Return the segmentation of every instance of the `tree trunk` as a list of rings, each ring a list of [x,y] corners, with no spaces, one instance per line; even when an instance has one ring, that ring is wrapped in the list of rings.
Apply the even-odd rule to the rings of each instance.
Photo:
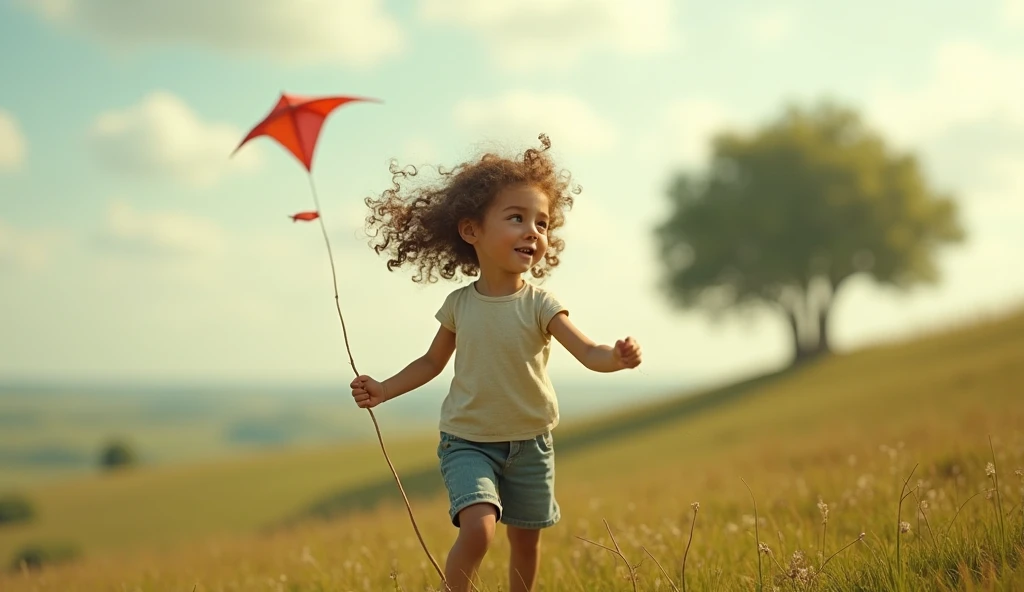
[[[801,331],[800,320],[795,310],[790,309],[785,312],[790,325],[793,345],[793,355],[791,365],[796,365],[804,361],[809,357],[809,353],[804,344]]]
[[[784,315],[789,325],[791,335],[792,351],[791,366],[798,365],[807,359],[812,352],[807,346],[806,331],[809,320],[807,306],[809,300],[807,291],[803,288],[794,286],[784,287],[779,293],[772,295],[772,299],[780,312]]]
[[[832,304],[832,299],[830,298],[822,304],[818,311],[817,321],[818,327],[818,341],[814,353],[815,357],[831,354],[829,334],[829,321]]]
[[[832,353],[831,346],[829,324],[831,311],[835,301],[835,295],[844,278],[837,280],[823,276],[817,284],[819,286],[818,297],[814,299],[809,298],[808,303],[813,302],[814,309],[810,311],[812,328],[815,334],[815,345],[809,353],[809,357],[816,358],[828,356]]]
[[[808,361],[832,354],[829,325],[831,311],[835,301],[835,296],[847,276],[836,278],[818,276],[809,281],[804,288],[793,287],[780,294],[771,294],[771,300],[784,315],[790,327],[793,350],[791,365],[795,366]]]

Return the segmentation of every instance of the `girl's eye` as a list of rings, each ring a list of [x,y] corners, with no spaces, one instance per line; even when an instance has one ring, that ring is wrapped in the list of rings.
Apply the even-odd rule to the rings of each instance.
[[[519,214],[515,214],[511,216],[510,219],[513,219],[519,222],[522,222],[522,216]]]

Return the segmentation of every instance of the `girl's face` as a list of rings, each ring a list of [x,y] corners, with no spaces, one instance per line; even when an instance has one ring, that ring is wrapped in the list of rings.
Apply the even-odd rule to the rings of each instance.
[[[519,275],[527,271],[542,260],[548,245],[549,199],[544,192],[532,185],[521,184],[507,187],[501,190],[485,214],[483,224],[472,224],[470,232],[463,232],[463,237],[475,247],[481,267],[496,268],[507,273]]]

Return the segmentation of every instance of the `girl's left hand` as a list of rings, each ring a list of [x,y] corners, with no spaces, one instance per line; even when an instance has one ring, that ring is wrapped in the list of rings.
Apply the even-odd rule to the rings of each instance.
[[[639,344],[631,337],[627,337],[626,339],[617,341],[613,350],[615,358],[622,368],[636,368],[641,362],[641,350]]]

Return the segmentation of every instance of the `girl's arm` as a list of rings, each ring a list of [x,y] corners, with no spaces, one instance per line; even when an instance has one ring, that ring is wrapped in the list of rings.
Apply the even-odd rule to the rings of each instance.
[[[351,384],[353,397],[360,407],[370,408],[420,387],[434,378],[442,372],[454,352],[456,343],[455,334],[442,326],[438,330],[427,352],[422,356],[416,359],[395,375],[380,383],[366,374],[354,379]]]
[[[399,372],[382,383],[385,393],[385,400],[392,399],[422,386],[440,374],[444,369],[455,350],[455,334],[441,325],[426,353],[412,362]]]
[[[633,368],[639,365],[641,360],[640,346],[630,337],[616,342],[615,346],[601,345],[596,344],[580,331],[569,319],[567,314],[559,313],[549,323],[548,330],[574,357],[588,369],[598,372],[612,372],[628,368]]]

